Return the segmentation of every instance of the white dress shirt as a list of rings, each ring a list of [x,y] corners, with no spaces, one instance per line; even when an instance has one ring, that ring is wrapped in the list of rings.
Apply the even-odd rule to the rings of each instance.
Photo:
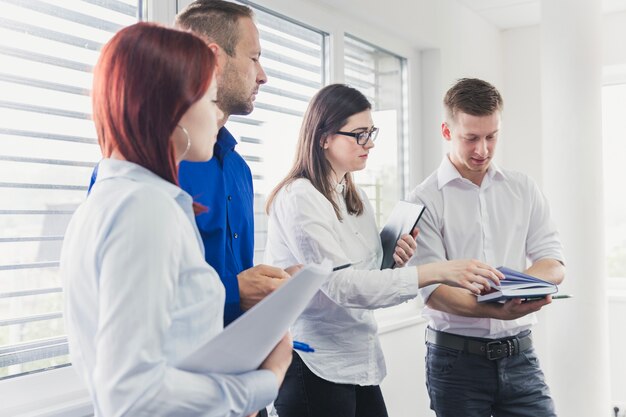
[[[245,416],[269,404],[277,394],[277,379],[271,371],[254,371],[240,375],[197,374],[177,369],[176,364],[190,352],[222,330],[224,289],[217,274],[204,260],[202,245],[195,223],[191,197],[181,189],[135,163],[105,158],[100,164],[97,180],[89,196],[74,214],[66,233],[62,252],[60,269],[65,291],[65,323],[68,334],[72,364],[85,383],[90,393],[96,416]]]
[[[291,329],[294,339],[307,343],[316,350],[312,353],[297,352],[311,371],[322,378],[333,382],[360,385],[378,385],[386,374],[384,359],[377,334],[377,324],[373,315],[373,309],[395,305],[418,296],[418,277],[416,268],[407,268],[379,270],[382,260],[382,247],[372,208],[365,193],[359,189],[360,196],[364,203],[364,213],[359,216],[348,214],[342,192],[344,186],[339,184],[334,194],[344,220],[339,221],[330,202],[307,179],[299,179],[284,188],[277,194],[270,211],[265,262],[282,267],[298,264],[318,263],[327,258],[332,260],[335,266],[351,263],[351,267],[334,273],[318,292]]]
[[[432,174],[410,194],[408,201],[424,204],[427,209],[417,225],[420,230],[416,254],[409,264],[420,264],[445,260],[475,258],[495,267],[504,266],[520,271],[525,270],[529,264],[545,258],[563,261],[562,246],[556,229],[550,218],[548,203],[534,182],[526,174],[500,169],[492,163],[480,186],[462,177],[446,155],[437,171]],[[430,320],[430,326],[437,330],[469,336],[492,338],[511,336],[531,327],[537,321],[534,313],[515,320],[504,321],[495,319],[463,317],[424,307],[423,315]],[[422,297],[426,300],[438,285],[433,285],[420,290]]]

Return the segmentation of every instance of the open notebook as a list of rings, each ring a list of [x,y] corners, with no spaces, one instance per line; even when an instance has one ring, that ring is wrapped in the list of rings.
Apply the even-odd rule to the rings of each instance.
[[[490,302],[505,301],[511,298],[524,298],[528,299],[545,297],[544,296],[557,293],[558,289],[557,285],[523,273],[504,267],[499,267],[498,270],[504,274],[506,279],[500,281],[500,286],[493,285],[489,291],[476,297],[478,302]]]

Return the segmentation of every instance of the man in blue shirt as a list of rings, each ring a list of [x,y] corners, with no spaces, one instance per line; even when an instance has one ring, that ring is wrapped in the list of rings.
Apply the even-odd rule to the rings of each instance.
[[[223,282],[226,290],[226,300],[224,320],[227,325],[279,286],[283,279],[289,278],[289,274],[282,269],[264,265],[253,266],[254,240],[253,186],[250,168],[235,149],[237,142],[224,125],[230,115],[246,115],[252,112],[259,86],[268,80],[259,62],[261,52],[258,31],[253,21],[253,12],[249,7],[220,0],[196,0],[176,17],[176,26],[190,30],[204,38],[208,46],[215,53],[218,63],[218,86],[217,103],[224,114],[214,151],[214,156],[210,161],[198,163],[182,162],[179,169],[179,185],[209,210],[195,218],[204,244],[206,261],[217,271]]]

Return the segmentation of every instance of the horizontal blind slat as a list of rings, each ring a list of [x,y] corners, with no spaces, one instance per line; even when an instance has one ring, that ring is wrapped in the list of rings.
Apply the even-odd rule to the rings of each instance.
[[[14,156],[4,155],[0,155],[0,161],[6,161],[27,163],[31,163],[51,165],[73,166],[84,167],[88,167],[93,168],[97,164],[96,162],[80,161],[56,160],[52,159],[37,158]]]
[[[19,317],[7,319],[0,319],[0,327],[5,326],[28,323],[39,321],[44,321],[57,319],[63,316],[62,312],[50,312],[52,313],[39,314]]]
[[[91,120],[91,115],[87,113],[78,112],[53,108],[48,107],[24,104],[0,100],[0,107],[16,110],[28,112],[40,113],[48,115],[53,115],[70,118]]]
[[[305,95],[283,89],[278,88],[266,85],[263,85],[262,90],[263,92],[289,98],[303,102],[308,104],[310,97]]]
[[[290,19],[284,16],[278,16],[268,10],[266,10],[255,5],[250,5],[257,10],[255,17],[261,26],[267,26],[287,33],[290,35],[311,43],[315,44],[320,42],[320,39],[328,35],[320,30]],[[242,2],[250,4],[249,2],[244,1]]]
[[[0,188],[7,188],[30,189],[38,189],[61,190],[66,190],[87,191],[89,187],[85,186],[70,185],[58,184],[53,184],[31,183],[14,183],[0,182]]]
[[[317,89],[321,87],[321,82],[317,82],[308,80],[301,77],[295,76],[282,71],[270,69],[268,67],[265,71],[269,77],[275,78],[283,80],[292,82],[300,85]]]
[[[0,55],[5,55],[36,62],[84,72],[88,73],[92,72],[93,66],[88,64],[63,58],[32,52],[4,46],[0,46]]]
[[[71,142],[93,144],[98,144],[97,139],[93,138],[64,135],[53,134],[44,132],[40,132],[6,128],[0,127],[0,135],[5,135],[20,136],[32,138],[37,138],[41,139],[62,141]]]
[[[300,69],[310,72],[315,73],[319,73],[321,69],[319,66],[311,64],[306,63],[292,58],[284,54],[279,53],[271,50],[264,50],[263,57],[269,59]]]
[[[28,242],[33,242],[56,241],[62,241],[64,237],[62,236],[36,236],[32,237],[11,237],[13,238],[0,237],[0,243],[7,243]]]
[[[62,292],[62,287],[54,287],[52,288],[43,288],[26,290],[6,292],[0,292],[0,298],[14,298],[28,296],[49,294],[54,293],[58,293]]]
[[[114,0],[81,0],[87,3],[95,5],[124,14],[131,17],[138,17],[138,13],[137,6],[133,6],[123,2]]]
[[[299,44],[277,35],[261,29],[260,31],[260,36],[263,40],[268,41],[275,44],[304,54],[314,58],[318,58],[321,52],[313,48]],[[265,50],[262,55],[265,56]]]
[[[0,271],[7,270],[30,269],[50,268],[59,266],[59,261],[49,261],[51,262],[46,262],[26,263],[22,264],[4,265],[0,265]]]
[[[261,139],[257,138],[242,136],[239,139],[241,142],[255,144],[262,144],[263,142]]]
[[[0,81],[8,82],[18,84],[39,88],[55,91],[68,93],[77,95],[88,96],[90,95],[90,91],[86,89],[69,85],[38,80],[37,80],[8,74],[0,73]]]
[[[231,116],[228,118],[228,122],[232,122],[237,123],[248,125],[261,126],[263,123],[263,121],[251,118],[252,117]]]
[[[79,23],[92,28],[95,28],[110,32],[116,32],[124,26],[93,16],[85,15],[85,14],[47,3],[37,0],[3,0],[3,1],[15,4],[21,7],[52,16],[61,18],[72,22]]]
[[[0,215],[69,215],[73,214],[74,210],[56,210],[52,209],[48,210],[12,210],[0,209]]]
[[[95,51],[99,51],[104,44],[87,39],[47,29],[32,25],[14,21],[0,17],[0,27],[22,33],[27,33],[30,35],[59,42],[65,44]]]
[[[292,115],[294,116],[301,117],[303,116],[303,112],[291,109],[284,107],[274,105],[260,102],[258,102],[255,106],[260,109],[262,109],[279,113]]]

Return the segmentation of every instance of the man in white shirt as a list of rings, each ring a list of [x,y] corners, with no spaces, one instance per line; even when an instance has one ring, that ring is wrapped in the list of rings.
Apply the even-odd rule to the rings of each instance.
[[[411,193],[409,200],[424,204],[427,208],[419,224],[418,248],[413,262],[419,264],[443,260],[474,258],[495,266],[505,266],[559,284],[564,278],[564,260],[558,234],[551,221],[547,201],[533,181],[524,174],[500,169],[492,162],[500,130],[502,99],[497,89],[487,82],[477,79],[460,79],[447,93],[444,99],[446,119],[442,124],[442,136],[452,146],[438,169]],[[552,301],[550,297],[535,301],[511,300],[505,303],[477,303],[476,296],[462,289],[434,285],[420,290],[426,304],[423,314],[430,321],[426,336],[427,346],[427,385],[432,407],[438,417],[539,416],[555,416],[554,406],[532,345],[530,329],[536,321],[534,312]]]

